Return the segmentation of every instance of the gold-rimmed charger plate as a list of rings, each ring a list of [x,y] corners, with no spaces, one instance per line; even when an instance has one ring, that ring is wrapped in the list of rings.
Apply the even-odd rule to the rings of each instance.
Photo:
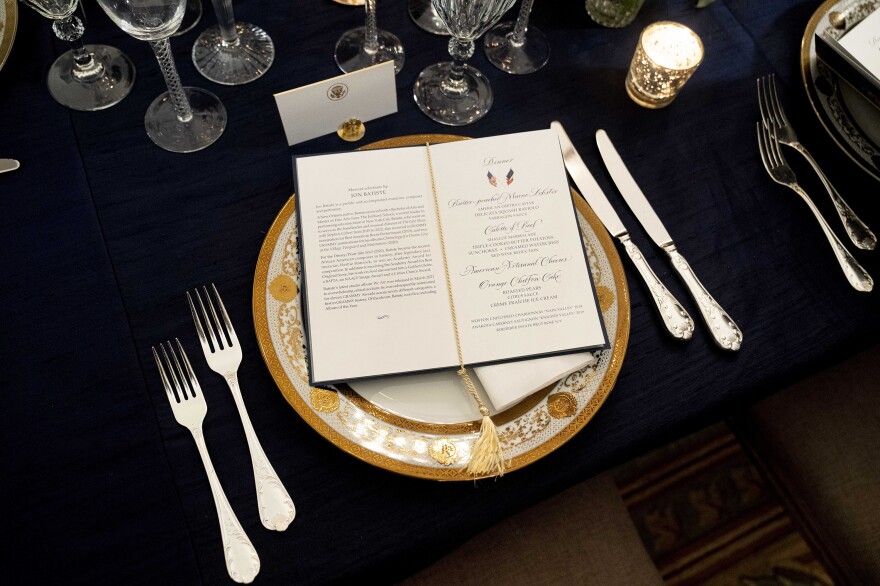
[[[880,112],[847,83],[840,80],[836,73],[816,58],[814,34],[827,31],[838,38],[869,14],[880,7],[880,0],[827,0],[816,11],[807,24],[801,45],[801,68],[802,80],[811,105],[819,120],[834,142],[854,161],[868,173],[880,182]],[[830,17],[834,11],[840,16],[832,22]]]
[[[0,7],[0,68],[1,70],[10,53],[17,29],[18,15],[17,0],[4,0]]]
[[[295,213],[295,197],[290,198],[276,217],[264,241],[256,267],[253,290],[254,323],[261,352],[273,378],[290,406],[317,432],[344,451],[368,463],[396,473],[435,480],[474,480],[466,471],[470,449],[479,431],[479,420],[451,424],[416,421],[383,410],[344,386],[335,391],[309,387],[299,287],[300,271]],[[629,295],[620,258],[609,235],[582,197],[572,193],[611,347],[596,353],[597,363],[546,388],[521,403],[494,417],[509,471],[517,470],[551,453],[581,430],[605,401],[614,384],[622,364],[629,336],[630,318]],[[362,148],[386,148],[461,140],[466,137],[430,134],[406,136],[378,142]]]

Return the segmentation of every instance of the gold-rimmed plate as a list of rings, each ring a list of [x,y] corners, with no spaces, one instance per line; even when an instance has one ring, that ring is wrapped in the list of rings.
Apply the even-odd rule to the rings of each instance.
[[[880,9],[880,0],[828,0],[818,8],[808,23],[801,44],[801,70],[803,82],[812,107],[823,126],[838,146],[868,173],[880,182],[880,111],[847,83],[841,80],[836,73],[816,58],[815,45],[815,33],[829,34],[838,39],[874,10]]]
[[[18,19],[18,9],[16,0],[4,0],[0,6],[0,68],[1,70],[10,53],[16,32]]]
[[[432,421],[379,405],[344,385],[334,391],[309,387],[299,286],[300,272],[294,197],[289,198],[266,235],[257,263],[253,289],[253,308],[256,333],[263,357],[284,398],[311,427],[339,448],[364,461],[396,473],[437,480],[474,480],[466,471],[472,445],[479,432],[479,417]],[[596,352],[597,363],[546,388],[504,412],[494,415],[509,471],[516,470],[551,453],[581,430],[605,401],[619,374],[629,337],[630,312],[628,291],[620,259],[608,233],[580,196],[572,193],[611,348]],[[385,148],[460,140],[465,138],[451,135],[416,135],[381,141],[363,148]],[[442,392],[442,373],[432,393],[457,400],[458,386]],[[396,385],[400,397],[419,392],[414,384]],[[418,383],[431,385],[431,379],[421,379]]]

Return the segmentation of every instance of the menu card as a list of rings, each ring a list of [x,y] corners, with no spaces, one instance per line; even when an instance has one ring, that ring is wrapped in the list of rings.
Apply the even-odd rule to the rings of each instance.
[[[837,40],[829,30],[815,36],[815,47],[817,57],[832,69],[876,107],[880,110],[880,8],[856,24]]]
[[[552,129],[532,132],[424,146],[301,157],[294,160],[303,279],[304,313],[312,384],[329,384],[355,379],[459,367],[458,346],[463,363],[471,366],[586,351],[609,346],[592,282],[557,139]]]

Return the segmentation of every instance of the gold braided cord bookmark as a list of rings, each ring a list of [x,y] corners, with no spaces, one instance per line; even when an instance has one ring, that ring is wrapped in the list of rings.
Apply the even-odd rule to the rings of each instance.
[[[468,473],[475,476],[499,476],[503,474],[505,466],[503,456],[503,452],[496,427],[489,415],[489,410],[481,400],[473,383],[464,365],[455,308],[450,279],[442,224],[440,220],[439,205],[430,148],[430,144],[425,143],[435,211],[441,247],[447,290],[450,306],[458,359],[460,368],[457,372],[468,391],[478,406],[480,412],[483,416],[479,435],[472,448],[471,458],[467,467]]]

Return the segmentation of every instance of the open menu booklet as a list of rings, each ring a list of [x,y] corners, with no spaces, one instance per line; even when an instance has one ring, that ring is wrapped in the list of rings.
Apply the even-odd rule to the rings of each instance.
[[[609,345],[590,274],[557,138],[552,130],[530,132],[440,144],[294,158],[303,283],[304,309],[311,384],[324,385],[364,378],[458,368],[459,359],[474,369],[495,408],[499,411],[559,379],[594,362],[592,351]]]

